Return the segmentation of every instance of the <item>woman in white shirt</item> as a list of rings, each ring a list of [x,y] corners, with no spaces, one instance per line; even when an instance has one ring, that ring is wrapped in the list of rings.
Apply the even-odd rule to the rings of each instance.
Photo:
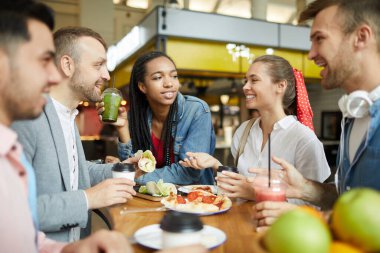
[[[255,120],[250,130],[242,154],[237,158],[238,148],[244,131],[249,121],[243,122],[234,134],[231,149],[232,154],[237,161],[239,174],[231,172],[223,172],[226,177],[217,178],[218,184],[226,193],[227,197],[237,197],[254,200],[255,196],[253,188],[245,178],[255,175],[248,172],[249,168],[268,168],[268,135],[271,134],[271,156],[275,156],[283,159],[294,165],[304,177],[320,182],[326,180],[330,174],[330,169],[326,159],[322,143],[318,139],[313,131],[312,118],[312,113],[308,99],[305,85],[301,73],[291,67],[288,61],[280,57],[272,55],[265,55],[255,59],[245,76],[245,84],[243,88],[247,109],[257,109],[261,116]],[[209,167],[216,169],[222,164],[215,158],[208,154],[187,152],[188,157],[180,164],[200,170]],[[271,161],[271,168],[281,169],[279,165]],[[298,200],[289,200],[293,203],[304,203]]]

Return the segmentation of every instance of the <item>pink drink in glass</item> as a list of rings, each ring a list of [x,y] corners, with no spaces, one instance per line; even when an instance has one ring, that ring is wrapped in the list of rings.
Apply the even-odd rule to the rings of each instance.
[[[286,201],[285,190],[281,190],[277,191],[272,188],[268,188],[263,187],[258,191],[256,191],[256,202],[267,201],[273,201],[284,202]]]
[[[286,201],[285,186],[279,179],[273,179],[272,178],[270,188],[268,185],[268,178],[263,176],[264,177],[258,178],[257,183],[254,187],[255,191],[255,194],[256,202],[269,201],[273,201],[284,202]]]

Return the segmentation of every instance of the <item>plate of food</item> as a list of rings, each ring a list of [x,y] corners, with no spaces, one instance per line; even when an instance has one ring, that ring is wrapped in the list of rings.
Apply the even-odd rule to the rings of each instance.
[[[138,243],[146,247],[154,249],[158,249],[158,250],[162,248],[162,231],[159,224],[154,224],[143,227],[136,231],[134,237]],[[202,239],[201,244],[210,249],[214,248],[220,245],[225,242],[226,238],[225,233],[221,230],[212,226],[204,225],[202,232]]]
[[[182,186],[178,188],[178,191],[188,194],[190,192],[196,190],[201,190],[209,192],[213,194],[217,194],[217,186],[213,185],[185,185],[187,186]]]
[[[175,194],[177,194],[177,190],[175,185],[170,183],[164,183],[162,179],[160,179],[157,183],[153,181],[147,182],[146,185],[142,185],[136,186],[135,190],[137,192],[136,196],[139,197],[154,201],[161,201],[162,197],[164,197],[169,196],[172,191]]]
[[[186,197],[172,193],[168,197],[162,198],[161,202],[166,208],[180,212],[193,213],[200,215],[209,215],[221,213],[228,211],[231,208],[232,204],[231,200],[225,196],[219,196],[214,194],[207,191],[199,190],[193,190],[188,193]]]

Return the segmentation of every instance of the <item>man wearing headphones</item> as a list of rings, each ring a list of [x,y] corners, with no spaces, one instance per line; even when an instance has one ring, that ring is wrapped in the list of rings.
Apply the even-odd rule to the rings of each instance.
[[[380,171],[378,167],[380,160],[380,98],[380,76],[378,72],[380,68],[380,1],[376,0],[316,0],[308,5],[306,9],[301,13],[300,22],[314,19],[311,29],[310,37],[312,44],[309,54],[309,59],[313,60],[317,65],[323,68],[320,74],[322,78],[321,85],[326,89],[342,88],[347,94],[340,99],[339,104],[344,117],[342,123],[342,132],[335,184],[322,184],[302,177],[295,168],[285,161],[274,157],[274,161],[283,167],[282,173],[288,184],[287,197],[303,199],[325,209],[331,208],[339,194],[356,187],[369,187],[380,190]],[[274,222],[275,218],[283,212],[293,207],[287,203],[263,202],[255,205],[256,213],[255,218],[259,220],[259,226],[263,229]],[[252,169],[251,172],[261,173],[259,169]]]

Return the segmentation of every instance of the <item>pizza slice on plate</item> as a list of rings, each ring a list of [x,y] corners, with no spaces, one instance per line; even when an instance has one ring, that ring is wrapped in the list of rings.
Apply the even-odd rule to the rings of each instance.
[[[225,211],[229,209],[232,205],[231,201],[228,197],[224,196],[218,196],[211,193],[207,191],[201,190],[194,190],[189,192],[186,198],[182,196],[175,194],[171,193],[168,197],[162,199],[162,204],[164,204],[167,208],[179,211],[195,213],[213,213]]]
[[[198,190],[202,190],[210,193],[214,193],[213,192],[212,188],[208,185],[196,185],[192,187],[193,192],[194,191]]]

